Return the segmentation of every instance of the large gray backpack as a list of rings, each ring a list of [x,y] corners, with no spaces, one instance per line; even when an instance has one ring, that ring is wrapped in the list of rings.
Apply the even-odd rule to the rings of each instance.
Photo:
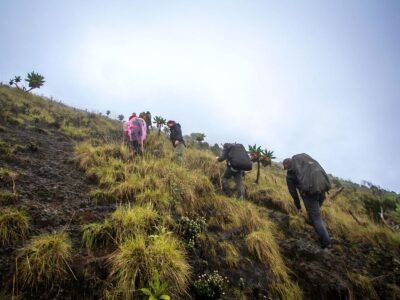
[[[298,181],[299,187],[301,190],[310,194],[324,193],[328,191],[331,187],[331,185],[328,176],[324,170],[317,161],[308,155],[304,153],[298,154],[292,157],[292,168],[296,174]]]

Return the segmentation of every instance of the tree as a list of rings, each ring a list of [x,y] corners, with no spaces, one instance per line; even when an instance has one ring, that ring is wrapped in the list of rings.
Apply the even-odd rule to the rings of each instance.
[[[271,165],[272,161],[275,157],[274,158],[273,153],[275,151],[271,151],[266,149],[262,150],[260,145],[258,148],[256,144],[253,146],[249,145],[249,151],[250,157],[252,162],[256,162],[257,164],[257,175],[255,183],[257,184],[259,183],[260,171],[260,164],[265,167],[266,166]]]
[[[160,116],[155,116],[154,119],[153,124],[156,124],[156,126],[158,129],[158,135],[160,135],[162,127],[166,125],[166,119],[165,119]]]
[[[110,111],[110,110],[108,110],[107,109],[106,114],[108,118],[111,112]]]
[[[200,143],[204,141],[204,138],[207,136],[203,133],[191,133],[191,138],[192,138],[198,142]]]
[[[32,72],[27,74],[27,78],[24,80],[28,82],[29,90],[27,90],[28,92],[36,88],[40,88],[44,83],[44,77],[41,75],[32,71]]]
[[[120,114],[119,116],[118,114],[118,120],[122,122],[124,119],[124,115]]]
[[[27,74],[27,79],[26,77],[25,81],[28,82],[29,89],[27,90],[27,88],[23,86],[22,88],[17,84],[21,82],[21,76],[15,76],[13,80],[12,78],[9,82],[10,86],[15,85],[17,89],[22,89],[23,91],[28,91],[28,92],[36,88],[40,88],[44,83],[44,77],[41,75],[32,71],[32,72]]]

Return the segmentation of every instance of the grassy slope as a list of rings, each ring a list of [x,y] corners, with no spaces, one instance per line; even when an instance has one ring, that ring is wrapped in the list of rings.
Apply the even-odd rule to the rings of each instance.
[[[87,196],[93,206],[106,205],[111,211],[98,222],[82,226],[78,233],[83,239],[86,249],[79,249],[80,245],[73,245],[71,251],[87,260],[100,259],[103,271],[84,271],[85,290],[97,286],[90,294],[111,298],[130,298],[137,294],[136,289],[145,285],[155,271],[159,272],[162,280],[169,282],[171,295],[185,299],[196,291],[191,284],[197,276],[209,271],[218,270],[230,280],[227,291],[230,299],[254,299],[263,295],[275,298],[294,299],[309,298],[315,291],[304,278],[320,271],[329,276],[330,270],[307,269],[310,275],[305,276],[299,268],[302,263],[313,264],[322,258],[337,265],[336,275],[348,284],[347,296],[356,298],[361,294],[369,293],[371,299],[378,294],[388,296],[397,294],[399,275],[395,259],[399,252],[399,235],[376,223],[369,218],[364,200],[376,197],[372,191],[351,185],[335,198],[326,202],[322,210],[328,227],[337,242],[334,254],[328,255],[315,251],[311,261],[297,255],[300,244],[313,245],[315,236],[303,217],[297,215],[285,185],[284,171],[276,166],[262,170],[260,185],[254,185],[255,171],[244,178],[250,201],[240,201],[220,195],[220,178],[224,166],[216,163],[211,153],[194,149],[186,149],[183,166],[176,165],[171,159],[172,149],[165,137],[151,134],[148,139],[146,160],[134,158],[129,148],[120,142],[119,123],[34,96],[4,87],[0,87],[0,114],[3,121],[0,130],[7,130],[7,125],[33,130],[45,130],[54,135],[62,132],[77,141],[74,157],[77,167],[83,171],[92,184]],[[54,260],[60,284],[74,276],[76,266],[64,263],[62,253],[54,251],[49,254]],[[8,141],[0,145],[3,154],[13,159],[25,145],[17,145]],[[4,179],[9,181],[8,190],[1,193],[12,199],[12,170],[3,169]],[[19,207],[14,200],[1,203],[1,215],[6,215],[10,207]],[[21,292],[45,283],[31,281],[20,288]],[[32,253],[29,248],[37,238],[27,242],[19,253]],[[192,234],[200,219],[205,218],[206,223],[196,234]],[[186,217],[190,220],[189,231],[182,225]],[[27,232],[25,227],[9,232]],[[31,276],[25,272],[21,278]],[[392,260],[393,268],[387,265]]]

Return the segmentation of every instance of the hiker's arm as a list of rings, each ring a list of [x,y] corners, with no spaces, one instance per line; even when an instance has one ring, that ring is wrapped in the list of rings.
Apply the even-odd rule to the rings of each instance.
[[[294,201],[294,203],[297,209],[301,209],[300,199],[299,198],[296,186],[296,181],[294,177],[289,175],[286,177],[288,189]]]
[[[225,147],[224,148],[222,154],[216,159],[218,160],[216,161],[221,162],[227,159],[228,157],[227,158],[229,150],[229,149]]]

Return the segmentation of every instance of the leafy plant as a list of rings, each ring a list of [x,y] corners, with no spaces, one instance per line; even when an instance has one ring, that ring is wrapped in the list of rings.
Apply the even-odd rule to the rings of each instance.
[[[204,138],[207,136],[203,133],[191,133],[191,137],[195,140],[200,143],[204,141]]]
[[[166,119],[161,117],[162,116],[155,116],[154,119],[153,123],[157,125],[156,126],[158,129],[158,134],[160,135],[162,127],[166,125]]]
[[[21,89],[28,92],[36,88],[40,88],[45,83],[44,76],[41,75],[32,71],[33,72],[27,74],[27,78],[25,80],[28,84],[29,89],[25,88],[27,87],[22,87],[22,88],[17,84],[21,82],[21,76],[15,76],[13,80],[12,78],[9,83],[11,85],[9,86],[14,85],[19,89]]]
[[[184,216],[179,219],[178,224],[178,231],[182,238],[184,239],[188,246],[188,248],[193,250],[196,247],[198,235],[205,230],[206,226],[206,220],[203,218],[190,219],[189,217]]]
[[[225,291],[228,283],[229,282],[227,278],[220,275],[217,270],[209,274],[203,274],[199,276],[197,280],[193,283],[193,287],[196,295],[197,295],[198,299],[215,300],[221,299],[225,295]]]
[[[257,164],[257,175],[255,183],[257,184],[259,183],[260,171],[260,165],[265,166],[271,165],[271,160],[275,158],[273,155],[273,151],[272,151],[265,149],[261,149],[261,146],[257,146],[256,144],[252,146],[250,144],[249,147],[249,151],[250,157],[252,162],[256,162]]]
[[[158,272],[156,271],[151,281],[149,281],[149,288],[141,288],[140,290],[144,295],[149,296],[148,300],[170,300],[170,296],[166,294],[164,294],[165,292],[168,288],[168,284],[167,282],[161,283]]]

